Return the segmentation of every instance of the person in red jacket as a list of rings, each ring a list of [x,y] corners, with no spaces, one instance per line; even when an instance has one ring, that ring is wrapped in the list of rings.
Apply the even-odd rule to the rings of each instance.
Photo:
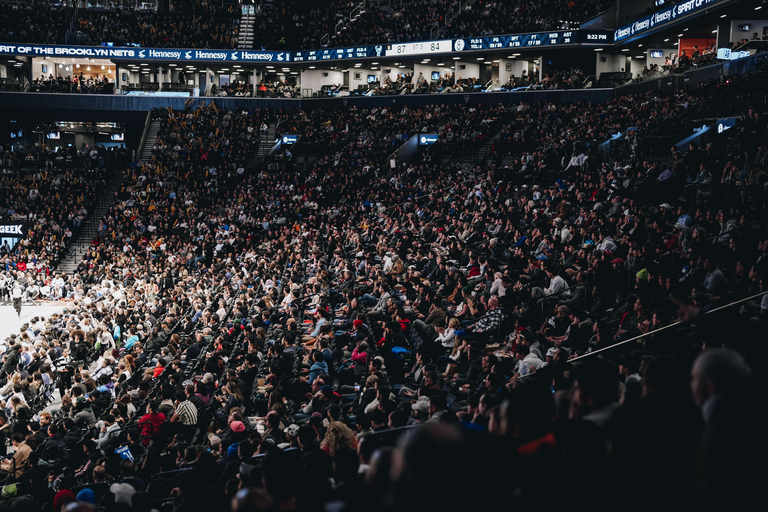
[[[141,427],[141,436],[145,446],[149,445],[150,440],[156,440],[159,434],[161,426],[165,422],[166,418],[163,413],[158,411],[158,405],[156,401],[150,401],[147,406],[146,414],[141,417],[139,424]]]
[[[160,358],[159,358],[153,372],[153,378],[157,379],[156,378],[160,377],[165,369],[166,364],[164,359]]]

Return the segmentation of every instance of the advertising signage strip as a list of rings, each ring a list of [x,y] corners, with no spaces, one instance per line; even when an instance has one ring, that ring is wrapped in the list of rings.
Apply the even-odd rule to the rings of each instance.
[[[170,62],[187,61],[191,63],[237,62],[252,63],[281,63],[388,57],[403,57],[436,54],[448,54],[476,50],[486,50],[574,44],[612,44],[611,33],[606,31],[556,31],[551,32],[418,42],[310,50],[295,52],[283,52],[248,50],[168,49],[133,47],[97,47],[44,45],[0,43],[0,55],[22,55],[34,57],[74,57],[155,62]]]
[[[701,11],[714,5],[729,0],[687,0],[661,10],[649,16],[644,17],[631,24],[620,28],[614,31],[614,42],[619,42],[628,38],[670,23],[682,17]]]
[[[97,58],[121,60],[162,61],[217,62],[233,62],[237,61],[252,62],[290,62],[292,56],[290,52],[279,52],[240,50],[175,49],[138,48],[64,46],[12,44],[0,43],[0,55],[25,55],[35,57],[78,57]]]

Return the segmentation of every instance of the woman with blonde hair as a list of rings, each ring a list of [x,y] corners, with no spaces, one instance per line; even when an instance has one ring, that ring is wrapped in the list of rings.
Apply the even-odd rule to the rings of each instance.
[[[326,432],[326,434],[321,444],[321,449],[331,457],[340,452],[357,449],[357,439],[351,429],[341,422],[335,421],[330,424]]]
[[[438,335],[437,341],[440,343],[444,351],[449,352],[454,348],[455,342],[455,331],[460,328],[460,322],[458,318],[454,317],[448,321],[447,328],[440,326],[436,328]]]

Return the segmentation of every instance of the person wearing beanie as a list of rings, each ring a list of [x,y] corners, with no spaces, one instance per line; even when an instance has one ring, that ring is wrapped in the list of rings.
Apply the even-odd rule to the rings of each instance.
[[[15,483],[14,483],[3,486],[0,496],[5,500],[9,500],[13,498],[17,495],[17,487]]]
[[[78,501],[89,503],[95,505],[95,494],[93,490],[89,488],[86,488],[79,491],[76,497]]]
[[[239,444],[238,442],[228,445],[230,446],[227,449],[227,456],[229,460],[239,460],[239,456],[238,452]]]
[[[65,506],[70,503],[76,501],[76,497],[72,491],[67,489],[63,489],[58,491],[54,497],[53,504],[53,512],[62,512]]]

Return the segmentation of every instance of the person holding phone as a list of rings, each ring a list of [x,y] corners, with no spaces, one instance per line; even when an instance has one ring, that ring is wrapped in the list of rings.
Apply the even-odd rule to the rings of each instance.
[[[29,457],[32,452],[31,447],[24,442],[24,436],[19,432],[14,432],[11,436],[11,443],[15,453],[11,458],[3,458],[0,462],[0,471],[5,474],[9,475],[10,481],[17,479],[23,474],[27,467]]]

